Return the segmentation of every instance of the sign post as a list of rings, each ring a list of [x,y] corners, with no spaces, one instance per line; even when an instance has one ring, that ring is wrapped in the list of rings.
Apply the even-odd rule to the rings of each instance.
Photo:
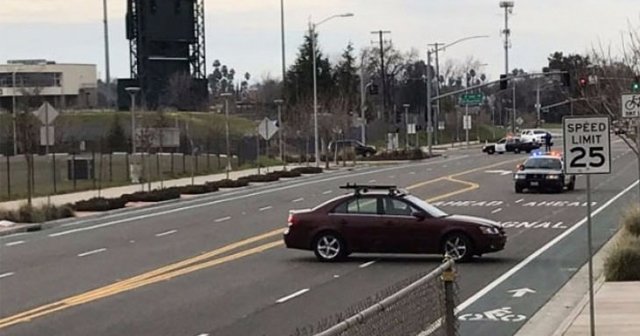
[[[623,118],[635,120],[636,134],[636,153],[638,162],[639,170],[639,180],[640,178],[640,95],[634,94],[623,94],[621,97],[621,114]],[[638,196],[640,197],[640,183],[639,186],[639,192]]]
[[[566,115],[563,119],[564,155],[565,159],[564,170],[565,174],[581,174],[586,175],[587,189],[587,227],[589,287],[590,329],[590,335],[595,336],[595,323],[592,255],[593,257],[592,237],[591,184],[591,174],[609,174],[611,170],[610,129],[610,121],[609,117],[596,116],[576,117]]]

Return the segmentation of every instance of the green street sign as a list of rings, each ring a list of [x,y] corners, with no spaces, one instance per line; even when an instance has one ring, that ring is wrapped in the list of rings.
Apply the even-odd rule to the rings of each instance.
[[[465,93],[467,94],[462,94],[460,97],[460,104],[463,105],[480,105],[483,103],[484,99],[485,98],[483,93]]]

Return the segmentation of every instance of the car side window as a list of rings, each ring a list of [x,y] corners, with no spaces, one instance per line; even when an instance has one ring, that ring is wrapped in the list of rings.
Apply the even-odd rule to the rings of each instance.
[[[498,144],[502,144],[506,142],[506,139],[502,139],[497,142]]]
[[[348,200],[342,203],[335,207],[333,211],[334,213],[349,214],[371,214],[373,215],[378,214],[378,202],[377,197],[356,197]]]
[[[384,197],[383,207],[385,216],[386,215],[407,216],[411,216],[413,211],[411,205],[403,201],[389,197]]]

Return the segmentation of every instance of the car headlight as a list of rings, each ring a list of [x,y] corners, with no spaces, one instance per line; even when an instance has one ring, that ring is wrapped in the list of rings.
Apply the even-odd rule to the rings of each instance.
[[[522,180],[526,179],[526,174],[515,174],[515,179],[518,180]]]
[[[483,234],[492,235],[494,235],[499,234],[499,230],[497,228],[489,226],[480,226],[480,229]]]
[[[546,179],[552,180],[556,180],[560,178],[560,175],[548,175],[547,174]]]

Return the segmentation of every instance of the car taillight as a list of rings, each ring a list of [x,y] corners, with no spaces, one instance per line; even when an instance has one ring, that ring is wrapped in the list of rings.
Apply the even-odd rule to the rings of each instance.
[[[288,226],[292,226],[292,225],[296,224],[296,219],[294,215],[293,214],[289,214],[288,221]]]

